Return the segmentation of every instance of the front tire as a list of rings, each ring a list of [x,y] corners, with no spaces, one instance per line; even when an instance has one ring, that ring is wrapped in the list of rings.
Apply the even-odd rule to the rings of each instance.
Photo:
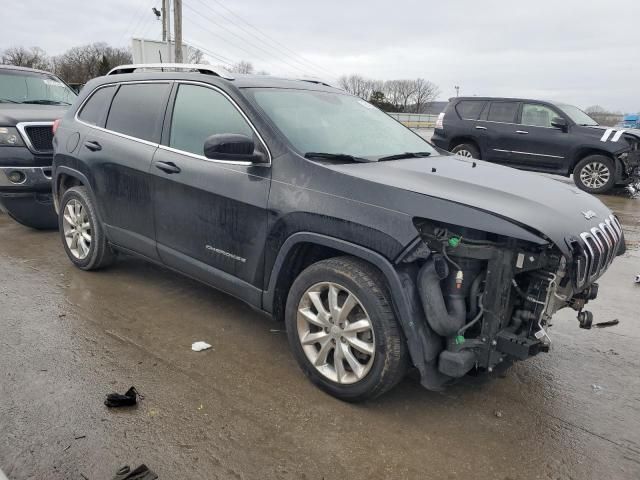
[[[456,146],[451,150],[451,154],[452,153],[468,158],[480,159],[480,154],[479,150],[475,144],[469,143],[465,143]]]
[[[350,402],[358,402],[374,398],[389,390],[403,378],[407,364],[407,347],[392,308],[388,289],[381,273],[366,262],[350,257],[339,257],[318,262],[305,269],[295,280],[288,294],[285,316],[288,338],[293,354],[302,370],[314,384],[335,397]]]
[[[589,193],[596,194],[603,194],[608,192],[614,187],[616,179],[616,170],[613,161],[608,157],[601,155],[590,155],[578,162],[575,167],[573,173],[574,182],[578,188]]]
[[[69,258],[75,266],[83,270],[96,270],[112,264],[116,256],[115,252],[109,246],[102,227],[98,219],[95,208],[86,188],[82,186],[77,186],[69,189],[63,194],[60,204],[59,225],[63,246]]]

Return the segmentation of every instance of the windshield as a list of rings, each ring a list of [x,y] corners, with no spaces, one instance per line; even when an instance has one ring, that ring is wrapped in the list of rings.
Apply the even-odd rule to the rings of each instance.
[[[48,104],[61,104],[65,105],[73,103],[76,97],[75,93],[55,76],[50,74],[32,72],[24,71],[0,70],[0,103],[25,103]]]
[[[571,105],[561,104],[557,105],[568,117],[578,125],[592,126],[596,126],[599,124],[594,120],[587,114],[583,111],[576,107]]]
[[[435,153],[434,148],[423,139],[364,100],[345,94],[305,90],[273,89],[255,89],[252,94],[258,104],[299,152],[303,154],[311,152],[322,152],[326,154],[341,154],[350,156],[375,159],[407,152],[418,152]]]

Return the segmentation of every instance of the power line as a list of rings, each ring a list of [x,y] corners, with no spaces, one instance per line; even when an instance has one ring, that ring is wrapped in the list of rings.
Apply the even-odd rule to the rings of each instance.
[[[299,67],[292,64],[285,60],[279,59],[272,54],[272,53],[265,50],[261,47],[249,41],[231,30],[225,26],[198,11],[191,6],[184,4],[184,6],[202,17],[206,20],[220,28],[228,32],[239,39],[244,43],[251,45],[252,47],[261,51],[267,54],[267,55],[275,57],[276,61],[289,67],[299,71],[305,74],[309,71],[304,70]],[[255,52],[248,52],[250,55],[255,56]],[[248,50],[242,48],[246,51]]]
[[[277,52],[277,56],[266,50],[262,46],[258,46],[252,43],[257,48],[269,55],[290,59],[299,66],[292,65],[285,60],[278,60],[304,73],[308,73],[310,69],[320,73],[324,76],[326,72],[326,69],[312,64],[306,60],[303,62],[294,57],[302,57],[294,52],[290,55],[282,51],[282,48],[269,45],[262,43],[267,47]],[[246,29],[231,18],[215,10],[209,5],[200,0],[196,0],[196,1],[215,14],[220,16],[229,22],[237,28],[242,30],[253,38],[256,38],[255,34]],[[222,5],[225,9],[249,25],[252,26],[240,17]],[[274,41],[269,39],[264,33],[257,31],[260,33],[273,43]],[[232,33],[240,38],[239,36],[234,33]],[[252,27],[256,31],[256,27]]]
[[[140,5],[143,7],[141,11],[138,11],[138,16],[132,15],[132,21],[128,23],[128,25],[124,31],[120,38],[120,43],[125,37],[126,39],[127,34],[132,33],[131,28],[134,24],[133,34],[138,29],[141,23],[145,17],[145,13],[150,6],[156,0],[146,1],[142,0]]]
[[[190,40],[186,40],[186,44],[197,48],[202,51],[209,56],[220,62],[228,69],[232,68],[234,62],[219,54],[215,53],[208,49]]]
[[[299,57],[304,62],[314,67],[318,71],[322,72],[323,76],[327,72],[336,77],[335,73],[328,70],[324,67],[308,60],[306,58],[292,50],[282,43],[274,39],[250,23],[242,17],[217,0],[211,0],[235,17],[265,38],[280,48],[289,52],[294,56]],[[243,28],[243,30],[247,30]]]

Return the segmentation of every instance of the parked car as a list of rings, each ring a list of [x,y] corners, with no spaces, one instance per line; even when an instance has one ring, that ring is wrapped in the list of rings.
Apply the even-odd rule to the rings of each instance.
[[[624,185],[640,181],[640,130],[617,130],[600,126],[584,112],[571,105],[524,99],[477,97],[460,97],[451,99],[445,111],[439,115],[432,141],[438,147],[460,155],[527,170],[568,176],[572,174],[575,184],[584,191],[596,194],[606,193],[616,185]]]
[[[75,100],[76,95],[62,80],[48,72],[27,68],[4,65],[0,65],[0,209],[6,212],[17,221],[30,227],[40,229],[57,228],[58,222],[51,195],[51,166],[53,155],[52,141],[53,137],[52,127],[54,119],[62,117],[66,108]]]
[[[118,252],[132,253],[214,286],[285,322],[291,349],[302,370],[316,385],[338,398],[355,402],[377,396],[396,385],[410,365],[418,368],[423,386],[436,390],[472,371],[490,372],[549,349],[548,327],[554,311],[569,306],[579,311],[580,326],[589,328],[593,316],[582,308],[597,295],[597,280],[626,246],[618,219],[595,197],[550,179],[509,168],[438,152],[432,145],[367,102],[319,82],[230,74],[209,66],[160,64],[120,67],[86,85],[75,104],[60,121],[54,139],[54,197],[59,214],[61,240],[71,262],[83,271],[110,266]]]

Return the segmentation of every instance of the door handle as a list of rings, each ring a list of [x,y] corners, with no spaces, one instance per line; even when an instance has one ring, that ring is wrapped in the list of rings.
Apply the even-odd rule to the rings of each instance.
[[[155,163],[155,167],[169,174],[180,173],[181,169],[176,165],[172,162],[165,162],[159,161]]]
[[[100,151],[102,148],[100,144],[96,141],[86,141],[84,144],[85,147],[91,151]]]
[[[487,130],[487,128],[482,126],[475,126],[476,129],[481,130]]]
[[[527,134],[530,132],[519,130],[515,132],[518,134]]]

